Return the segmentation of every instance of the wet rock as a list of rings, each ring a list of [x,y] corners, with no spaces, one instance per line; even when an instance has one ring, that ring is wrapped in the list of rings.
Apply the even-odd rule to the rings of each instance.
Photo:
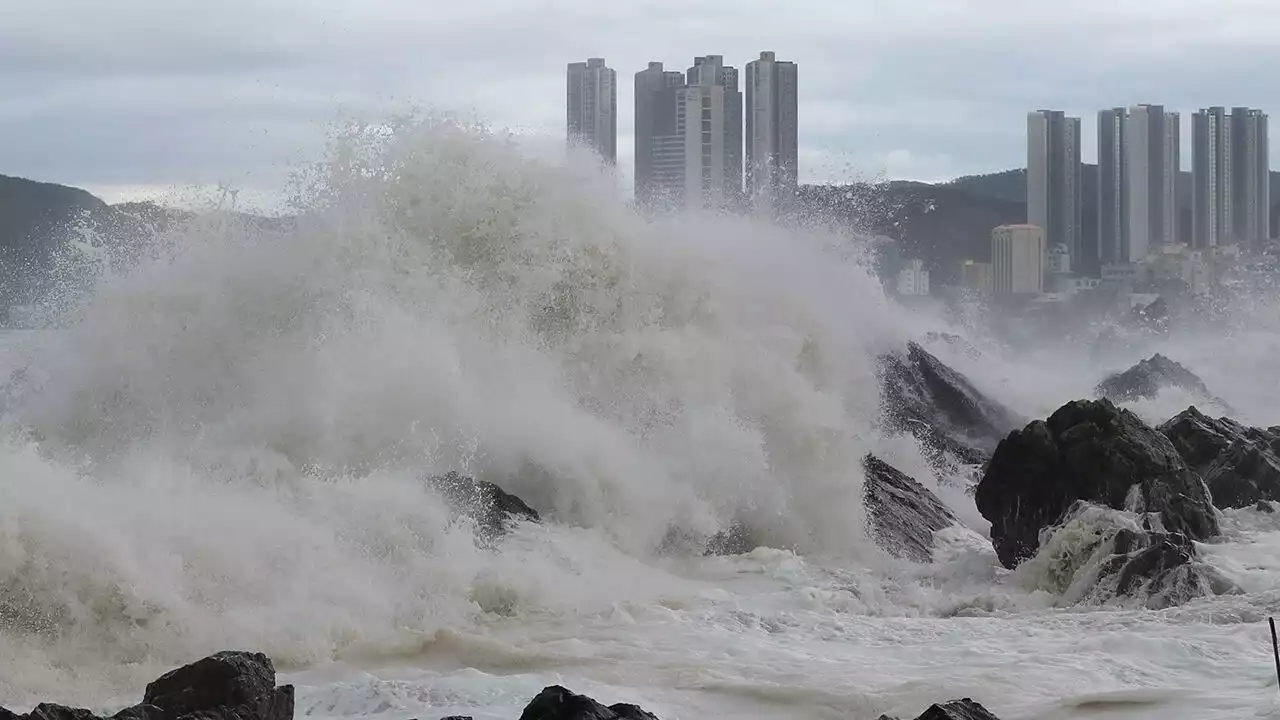
[[[116,713],[111,720],[292,720],[294,712],[294,689],[292,685],[275,686],[275,670],[270,659],[261,653],[224,651],[168,673],[148,685],[142,703]],[[29,713],[22,716],[0,708],[0,720],[101,720],[91,711],[41,703]]]
[[[1166,436],[1143,423],[1136,415],[1107,401],[1074,401],[1063,406],[1045,421],[1035,421],[1000,442],[978,486],[974,497],[981,515],[992,523],[991,537],[1001,563],[1008,569],[1037,554],[1042,530],[1059,523],[1077,500],[1082,500],[1110,508],[1150,514],[1159,520],[1158,531],[1181,534],[1193,540],[1203,540],[1218,534],[1218,521],[1204,482],[1188,467]]]
[[[1060,604],[1103,604],[1119,597],[1136,598],[1148,609],[1161,609],[1181,604],[1198,597],[1235,591],[1234,586],[1210,567],[1197,559],[1194,544],[1185,535],[1160,531],[1160,519],[1152,514],[1125,512],[1078,500],[1059,524],[1043,532],[1040,552],[1018,568],[1023,582],[1058,596]]]
[[[746,554],[758,547],[758,543],[752,532],[744,523],[734,522],[727,528],[719,531],[707,539],[704,550],[704,555],[721,556],[726,556]]]
[[[1115,402],[1129,402],[1143,399],[1154,400],[1165,388],[1178,388],[1194,394],[1209,402],[1224,408],[1228,407],[1225,402],[1213,395],[1201,379],[1187,368],[1163,355],[1157,353],[1122,372],[1109,376],[1096,387],[1095,392],[1098,397],[1109,399]]]
[[[607,707],[589,697],[576,694],[561,686],[547,686],[527,705],[522,714],[520,720],[658,720],[655,716],[634,705],[628,704],[617,704]]]
[[[427,482],[442,495],[454,511],[469,518],[476,523],[478,533],[484,540],[492,540],[508,532],[514,523],[522,521],[540,522],[540,515],[520,498],[507,492],[492,482],[479,480],[451,471],[444,475],[430,477]]]
[[[933,704],[915,719],[917,720],[1000,720],[997,717],[980,704],[967,697],[942,704]],[[885,715],[881,715],[879,720],[898,720]]]
[[[1280,434],[1268,429],[1248,427],[1228,418],[1211,418],[1193,406],[1158,427],[1186,462],[1202,476],[1211,493],[1214,504],[1220,508],[1240,508],[1254,506],[1263,501],[1280,500]]]
[[[933,532],[952,526],[958,522],[948,507],[929,490],[910,477],[873,455],[869,454],[863,458],[864,478],[864,496],[873,537],[879,546],[894,556],[923,563],[932,562]]]
[[[953,463],[980,464],[988,457],[1005,433],[1023,423],[1012,411],[978,391],[969,380],[915,343],[909,343],[906,352],[880,356],[878,372],[881,387],[883,423],[890,432],[911,434],[917,438],[934,467],[952,469]]]

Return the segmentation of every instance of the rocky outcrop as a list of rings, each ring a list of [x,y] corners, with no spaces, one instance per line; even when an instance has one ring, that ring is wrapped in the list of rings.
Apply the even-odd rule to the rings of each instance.
[[[1109,399],[1115,402],[1128,402],[1145,399],[1155,399],[1165,388],[1177,388],[1193,394],[1207,402],[1226,408],[1226,403],[1212,394],[1200,378],[1182,365],[1158,353],[1121,372],[1109,376],[1097,386],[1095,392],[1098,397]]]
[[[948,467],[954,463],[978,464],[987,459],[1005,433],[1021,424],[1022,420],[1007,408],[978,391],[969,380],[915,343],[909,343],[906,352],[880,356],[879,362],[883,423],[890,432],[911,434],[917,438],[930,461],[937,467]]]
[[[956,524],[957,520],[948,507],[930,491],[910,477],[873,455],[869,454],[863,458],[864,480],[864,495],[872,537],[881,548],[897,557],[924,563],[930,562],[932,558],[934,532]]]
[[[1127,510],[1148,516],[1152,531],[1182,534],[1188,539],[1203,540],[1218,534],[1218,521],[1206,486],[1164,435],[1143,423],[1136,415],[1107,401],[1074,401],[1063,406],[1045,421],[1035,421],[1000,442],[975,492],[978,511],[992,523],[991,537],[1001,563],[1010,569],[1036,554],[1040,548],[1042,531],[1059,523],[1079,499],[1116,510]]]
[[[518,497],[505,491],[494,483],[465,476],[451,470],[444,475],[429,478],[428,483],[442,495],[453,511],[471,519],[476,525],[478,535],[484,540],[490,541],[508,532],[515,522],[540,522],[539,514]]]
[[[168,673],[148,685],[142,702],[110,716],[114,720],[292,720],[294,709],[294,689],[292,685],[276,686],[273,662],[264,654],[233,651],[224,651]],[[0,707],[0,720],[101,720],[93,711],[43,703],[22,716]]]
[[[1239,508],[1255,506],[1264,501],[1280,500],[1280,434],[1274,430],[1245,426],[1228,418],[1211,418],[1193,406],[1158,427],[1186,463],[1199,473],[1210,490],[1213,502],[1219,508]]]
[[[526,707],[521,715],[519,720],[658,720],[655,716],[637,706],[628,704],[617,704],[607,707],[587,696],[576,694],[559,685],[545,687]]]
[[[917,720],[1000,720],[980,704],[969,698],[965,698],[941,704],[933,704],[915,719]],[[885,715],[881,715],[879,720],[898,720]]]
[[[1030,589],[1043,590],[1058,596],[1060,604],[1071,605],[1082,603],[1101,604],[1121,596],[1139,599],[1147,609],[1160,609],[1181,604],[1200,596],[1230,592],[1234,587],[1208,566],[1196,560],[1194,545],[1185,535],[1152,530],[1159,521],[1140,514],[1117,510],[1078,500],[1062,521],[1042,533],[1042,546],[1038,554],[1018,567],[1021,579]]]

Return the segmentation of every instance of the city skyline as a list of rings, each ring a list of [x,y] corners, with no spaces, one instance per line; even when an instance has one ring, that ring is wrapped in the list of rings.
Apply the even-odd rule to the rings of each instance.
[[[0,68],[0,90],[6,99],[0,135],[24,140],[6,147],[5,174],[84,187],[112,201],[180,188],[230,183],[242,189],[241,200],[283,187],[298,165],[325,160],[334,123],[386,120],[414,108],[462,115],[559,144],[565,108],[545,99],[563,87],[565,61],[602,55],[626,75],[659,57],[683,66],[691,55],[716,51],[739,66],[767,47],[803,66],[801,183],[883,178],[935,181],[1021,166],[1025,111],[1056,106],[1088,119],[1099,107],[1157,101],[1186,113],[1215,104],[1269,107],[1278,83],[1262,71],[1280,57],[1272,41],[1280,22],[1268,8],[1241,0],[1185,0],[1162,7],[1088,0],[1049,7],[1001,0],[983,4],[800,0],[766,17],[748,4],[651,2],[642,13],[630,6],[558,0],[552,8],[494,0],[478,0],[444,9],[397,0],[359,8],[321,1],[300,15],[288,0],[234,0],[202,20],[159,0],[122,0],[109,6],[50,0],[15,5],[0,25],[0,42],[11,60]],[[623,78],[618,105],[618,173],[631,177],[633,101]],[[1085,122],[1083,160],[1093,162],[1093,122]],[[78,19],[73,37],[58,18],[67,11]]]

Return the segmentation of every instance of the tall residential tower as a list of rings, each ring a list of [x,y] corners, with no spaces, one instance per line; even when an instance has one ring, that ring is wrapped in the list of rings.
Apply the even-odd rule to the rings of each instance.
[[[591,58],[584,62],[569,63],[567,67],[567,142],[585,144],[592,148],[611,164],[616,163],[617,112],[617,84],[615,71],[606,66],[604,58]]]
[[[797,185],[798,169],[798,74],[795,62],[777,60],[774,52],[761,52],[759,59],[746,64],[745,95],[745,193],[757,210],[777,209],[779,198],[794,191]]]
[[[1097,230],[1099,267],[1081,266],[1087,274],[1095,275],[1102,265],[1127,263],[1129,250],[1126,157],[1127,148],[1125,131],[1127,112],[1124,107],[1101,110],[1098,115],[1098,192],[1097,203],[1098,223]]]
[[[1027,204],[1028,224],[1043,228],[1048,247],[1062,245],[1084,268],[1096,264],[1096,249],[1084,247],[1082,228],[1080,122],[1079,117],[1068,117],[1061,111],[1040,110],[1028,114],[1027,187]]]
[[[1154,248],[1175,244],[1178,240],[1177,226],[1179,220],[1177,182],[1180,171],[1180,119],[1178,113],[1166,112],[1161,105],[1140,104],[1129,108],[1125,129],[1127,167],[1126,172],[1128,215],[1128,257],[1123,260],[1131,263],[1144,259]]]
[[[1230,134],[1232,189],[1232,217],[1233,235],[1242,248],[1257,251],[1270,237],[1270,209],[1268,116],[1260,110],[1233,106],[1230,118]]]

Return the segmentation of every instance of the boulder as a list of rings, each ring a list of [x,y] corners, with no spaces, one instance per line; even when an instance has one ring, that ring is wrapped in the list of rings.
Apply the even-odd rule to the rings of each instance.
[[[1035,557],[1022,564],[1018,571],[1025,586],[1057,595],[1062,604],[1101,604],[1122,596],[1139,599],[1147,609],[1161,609],[1181,604],[1200,596],[1230,592],[1234,586],[1196,558],[1194,545],[1185,535],[1152,530],[1161,520],[1141,514],[1117,510],[1078,500],[1062,521],[1042,533],[1042,547]]]
[[[526,707],[521,715],[520,720],[658,720],[655,716],[637,706],[629,704],[617,704],[607,707],[587,696],[576,694],[560,685],[545,687]]]
[[[873,455],[869,454],[863,458],[864,480],[864,496],[872,536],[880,547],[896,557],[923,563],[932,562],[933,532],[952,526],[958,522],[948,507],[929,490],[910,477]]]
[[[1226,403],[1212,394],[1202,380],[1187,368],[1163,355],[1157,353],[1148,359],[1142,360],[1125,371],[1108,376],[1095,389],[1096,396],[1118,402],[1129,402],[1143,399],[1154,400],[1165,388],[1179,388],[1216,405],[1227,408]]]
[[[477,533],[483,540],[491,541],[509,531],[515,522],[540,522],[539,514],[518,497],[505,491],[497,485],[489,481],[479,480],[451,471],[443,475],[429,478],[428,483],[441,494],[454,512],[469,518],[476,524]]]
[[[168,673],[148,685],[142,703],[125,709],[110,717],[114,720],[292,720],[294,712],[294,689],[293,685],[275,686],[275,670],[270,659],[261,653],[224,651]],[[42,703],[24,716],[0,708],[0,720],[101,720],[92,711]]]
[[[916,720],[1000,720],[980,704],[968,698],[964,698],[945,703],[932,705],[916,718]],[[882,715],[878,720],[897,720],[886,715]]]
[[[1203,540],[1218,534],[1218,520],[1205,484],[1186,464],[1166,436],[1143,423],[1136,415],[1105,400],[1068,402],[1045,421],[1034,421],[1021,430],[1015,431],[999,444],[974,494],[979,512],[992,523],[991,538],[1002,565],[1010,569],[1037,553],[1042,529],[1058,524],[1078,499],[1114,509],[1148,514],[1160,524],[1151,530],[1181,534],[1190,539]]]
[[[881,389],[883,423],[889,432],[909,433],[917,438],[934,467],[949,468],[954,463],[979,464],[987,458],[1003,435],[1024,422],[1007,408],[978,391],[969,380],[915,343],[909,343],[906,352],[883,355],[878,360],[878,372]]]
[[[1247,427],[1228,418],[1211,418],[1193,406],[1158,427],[1169,440],[1187,464],[1200,473],[1210,491],[1213,502],[1219,508],[1240,508],[1258,505],[1264,501],[1280,500],[1280,434],[1270,429]]]

